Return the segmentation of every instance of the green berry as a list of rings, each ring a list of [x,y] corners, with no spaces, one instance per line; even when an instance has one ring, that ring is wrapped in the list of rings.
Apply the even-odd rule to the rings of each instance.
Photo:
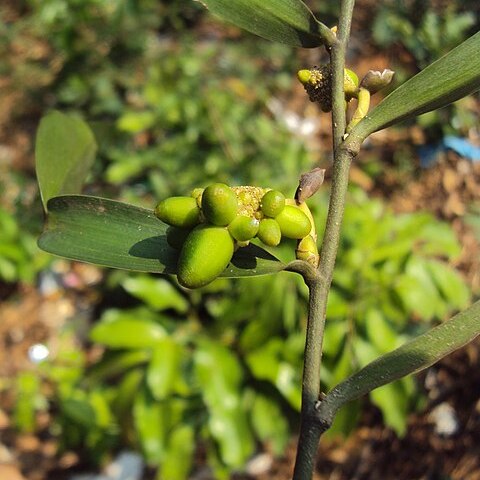
[[[257,237],[266,245],[269,246],[276,246],[280,243],[282,234],[279,225],[275,219],[265,218],[260,221]]]
[[[237,215],[228,226],[228,230],[234,239],[240,242],[244,242],[249,240],[255,237],[259,229],[259,222],[257,219],[253,218],[243,215]]]
[[[180,197],[170,197],[160,202],[155,209],[155,215],[162,221],[172,226],[183,228],[191,228],[198,224],[200,220],[200,210],[195,199],[191,197]]]
[[[281,233],[284,237],[295,239],[301,239],[310,233],[312,226],[310,221],[306,214],[298,207],[291,205],[286,205],[282,212],[277,216],[275,218],[280,227]]]
[[[285,206],[285,196],[280,192],[276,190],[270,190],[262,197],[261,204],[261,209],[264,214],[269,217],[276,217],[282,211]]]
[[[219,226],[227,226],[236,216],[238,209],[238,202],[236,194],[231,188],[224,184],[216,183],[207,187],[203,192],[201,205],[204,216],[211,224]]]
[[[199,225],[193,230],[189,234],[181,250],[177,267],[177,274],[179,283],[183,286],[191,289],[201,287],[211,282],[223,272],[231,260],[234,250],[234,242],[227,229],[220,227],[208,225]]]

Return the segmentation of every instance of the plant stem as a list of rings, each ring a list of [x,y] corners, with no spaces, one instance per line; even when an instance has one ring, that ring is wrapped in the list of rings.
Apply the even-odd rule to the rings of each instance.
[[[311,480],[313,472],[314,463],[320,437],[330,424],[317,414],[320,397],[320,372],[322,356],[322,347],[327,303],[340,237],[340,233],[348,184],[349,169],[352,159],[358,151],[358,144],[343,141],[346,127],[346,118],[344,93],[343,89],[345,54],[349,36],[354,4],[354,0],[342,0],[338,32],[336,41],[331,47],[331,59],[333,79],[332,88],[333,139],[334,155],[333,169],[329,208],[323,241],[320,253],[320,262],[317,275],[305,279],[309,289],[309,311],[306,335],[302,389],[302,404],[300,432],[293,480]]]

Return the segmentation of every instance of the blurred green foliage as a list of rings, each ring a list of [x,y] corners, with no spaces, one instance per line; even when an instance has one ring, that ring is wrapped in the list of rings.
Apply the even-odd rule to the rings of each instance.
[[[382,4],[379,8],[373,24],[373,39],[381,49],[397,47],[397,55],[393,56],[395,64],[390,65],[397,73],[397,81],[401,82],[418,71],[423,69],[457,46],[466,38],[477,31],[480,24],[478,16],[474,13],[475,3],[470,1],[435,5],[433,3],[415,0],[410,2],[391,0]],[[465,135],[478,124],[478,115],[470,98],[465,98],[445,108],[421,116],[415,121],[425,130],[432,140],[439,136],[458,133]],[[403,50],[408,55],[398,53]]]
[[[202,14],[196,2],[79,0],[20,1],[24,10],[18,21],[0,23],[0,74],[8,71],[14,87],[22,90],[25,97],[14,118],[55,107],[78,112],[88,120],[96,134],[99,152],[88,189],[152,207],[158,199],[216,181],[275,187],[292,195],[299,174],[317,163],[302,137],[288,130],[269,110],[269,99],[288,93],[297,64],[293,49],[258,41],[232,42],[207,35],[196,38],[190,27],[201,25]],[[108,276],[105,297],[118,290],[129,308],[108,305],[90,332],[90,340],[106,349],[100,361],[88,364],[83,347],[69,328],[62,334],[59,348],[37,368],[42,382],[28,372],[18,377],[16,419],[19,429],[35,430],[35,412],[47,408],[55,413],[51,433],[59,437],[65,448],[86,449],[93,461],[103,461],[112,449],[127,445],[141,448],[150,465],[159,465],[164,479],[187,479],[198,445],[202,445],[219,478],[226,477],[231,470],[242,467],[261,442],[280,455],[296,426],[296,413],[299,409],[307,291],[301,279],[289,274],[234,281],[220,279],[202,291],[184,291],[171,279],[115,271]],[[359,191],[352,191],[347,208],[341,248],[329,303],[323,366],[324,390],[379,355],[395,347],[469,302],[469,288],[450,265],[461,250],[451,228],[425,213],[399,215]],[[391,8],[380,11],[374,30],[375,39],[384,46],[392,39],[403,42],[421,62],[428,62],[466,33],[470,21],[468,15],[448,13],[456,26],[446,27],[446,18],[423,17],[422,35],[432,36],[427,42],[405,37],[402,32],[412,28],[411,15]],[[0,240],[0,278],[6,282],[32,280],[40,266],[35,266],[33,227],[19,223],[20,214],[0,211],[1,231],[8,234]],[[385,422],[399,434],[405,433],[406,416],[419,396],[413,379],[409,378],[374,391],[369,398],[381,409]],[[333,433],[351,431],[361,408],[359,404],[339,414]],[[327,197],[321,194],[311,202],[321,232],[324,222]],[[20,54],[7,56],[7,47],[13,43]],[[34,56],[32,46],[43,46]]]

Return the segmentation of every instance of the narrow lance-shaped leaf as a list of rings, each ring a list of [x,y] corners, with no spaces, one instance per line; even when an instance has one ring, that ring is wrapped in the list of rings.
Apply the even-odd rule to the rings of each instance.
[[[334,37],[333,32],[317,20],[307,6],[300,0],[202,0],[198,0],[214,14],[222,19],[250,32],[269,40],[275,41],[297,47],[313,48],[323,44],[322,35],[332,41]]]
[[[404,120],[445,106],[459,99],[480,89],[480,31],[447,54],[404,83],[390,94],[375,108],[352,130],[352,134],[363,139],[372,133]]]
[[[46,229],[39,239],[38,244],[40,248],[50,253],[71,259],[95,264],[107,267],[155,273],[175,273],[178,253],[167,244],[166,239],[167,225],[156,218],[153,211],[124,203],[97,197],[78,195],[67,195],[53,198],[48,203],[48,215]],[[285,269],[286,265],[264,250],[254,245],[250,245],[237,251],[222,276],[231,277],[253,276],[274,273]]]
[[[480,301],[478,301],[463,312],[459,313],[450,320],[434,328],[391,352],[380,357],[340,383],[330,391],[320,405],[319,410],[319,415],[328,421],[332,420],[336,413],[344,404],[360,397],[381,386],[392,382],[409,374],[418,372],[432,365],[450,353],[470,342],[480,334]]]
[[[61,113],[57,111],[52,111],[41,119],[36,138],[35,154],[36,160],[36,172],[44,209],[47,210],[47,203],[50,198],[64,194],[76,194],[80,192],[94,160],[97,147],[94,136],[87,124],[78,117]]]

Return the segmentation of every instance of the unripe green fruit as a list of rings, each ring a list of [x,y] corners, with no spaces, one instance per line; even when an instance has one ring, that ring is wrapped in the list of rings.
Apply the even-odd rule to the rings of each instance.
[[[298,207],[291,205],[286,205],[282,212],[277,216],[275,218],[280,227],[281,233],[284,237],[295,239],[300,239],[309,234],[312,226],[310,221],[306,214]]]
[[[275,217],[280,214],[285,206],[285,196],[280,192],[276,190],[270,190],[262,197],[261,204],[261,209],[264,214],[269,217]]]
[[[255,237],[259,229],[259,222],[257,219],[242,215],[237,215],[228,226],[228,230],[234,239],[240,242],[244,242],[249,240]]]
[[[193,230],[189,234],[181,250],[177,266],[177,274],[179,283],[183,286],[191,289],[201,287],[211,282],[222,273],[227,266],[231,259],[234,251],[234,241],[226,228],[208,225],[199,225]]]
[[[202,197],[202,210],[205,217],[211,224],[219,226],[227,226],[235,217],[238,210],[238,202],[236,194],[231,188],[224,184],[216,183],[207,187],[204,191]]]
[[[191,230],[177,227],[170,226],[166,232],[166,238],[168,245],[177,250],[181,250],[185,241]]]
[[[198,224],[200,220],[200,209],[199,209],[195,199],[191,197],[170,197],[160,202],[155,209],[155,215],[164,222],[172,226],[183,228],[191,228]]]
[[[279,225],[275,219],[265,218],[260,221],[259,229],[257,235],[257,236],[265,245],[270,246],[276,246],[280,243],[282,234]]]

